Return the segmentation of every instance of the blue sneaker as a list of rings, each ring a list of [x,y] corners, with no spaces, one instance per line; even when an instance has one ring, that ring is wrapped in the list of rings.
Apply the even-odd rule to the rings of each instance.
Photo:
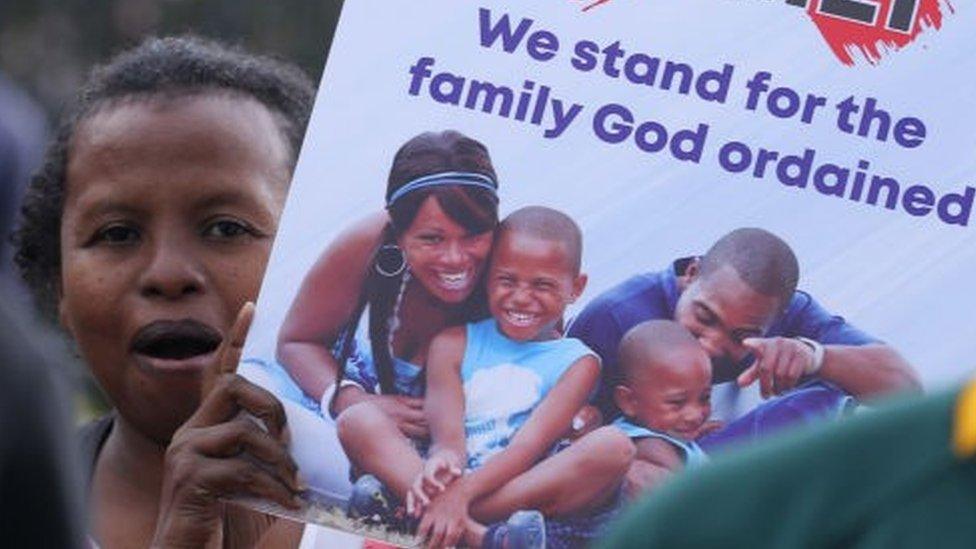
[[[364,474],[357,479],[353,486],[347,509],[347,516],[371,524],[390,524],[394,518],[396,507],[396,498],[379,479],[372,475]]]
[[[349,518],[355,519],[365,524],[382,526],[390,531],[407,534],[412,534],[416,529],[419,521],[408,515],[405,508],[394,494],[375,476],[365,473],[356,480],[349,500],[346,513]]]
[[[545,517],[537,510],[523,510],[515,513],[504,523],[496,523],[489,526],[484,538],[483,547],[490,549],[545,549],[546,542]]]

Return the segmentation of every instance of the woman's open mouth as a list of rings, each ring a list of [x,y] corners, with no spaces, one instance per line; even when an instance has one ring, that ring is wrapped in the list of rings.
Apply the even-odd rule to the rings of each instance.
[[[220,344],[222,337],[217,330],[196,320],[183,319],[181,320],[159,320],[146,325],[137,332],[132,341],[131,350],[136,356],[140,364],[154,370],[196,372],[206,367],[213,359],[212,355]]]

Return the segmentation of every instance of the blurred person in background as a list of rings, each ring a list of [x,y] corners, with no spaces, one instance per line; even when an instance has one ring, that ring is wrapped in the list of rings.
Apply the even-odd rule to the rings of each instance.
[[[55,368],[64,358],[57,352],[62,346],[50,342],[50,334],[32,321],[31,316],[23,307],[22,287],[12,274],[10,247],[4,237],[0,249],[0,350],[4,358],[0,371],[0,507],[0,539],[10,546],[80,547],[83,537],[79,475],[70,450],[69,392]],[[0,229],[5,238],[10,231],[20,196],[32,170],[36,168],[41,158],[45,129],[44,114],[26,94],[0,72]]]
[[[84,537],[80,478],[71,445],[69,410],[70,397],[62,378],[57,375],[57,366],[60,358],[24,311],[13,305],[8,292],[0,292],[0,352],[5,357],[0,370],[0,518],[0,538],[7,547],[80,547]]]
[[[13,268],[11,248],[7,236],[11,232],[21,197],[32,172],[39,167],[46,139],[46,120],[44,111],[30,96],[0,71],[0,235],[4,235],[0,242],[0,285],[8,299],[21,299],[17,296],[24,288]],[[27,300],[21,300],[23,305],[27,304]]]

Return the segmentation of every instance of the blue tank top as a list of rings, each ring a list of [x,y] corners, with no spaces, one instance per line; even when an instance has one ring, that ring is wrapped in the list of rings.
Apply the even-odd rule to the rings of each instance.
[[[518,430],[561,377],[579,358],[596,354],[578,339],[570,338],[526,342],[511,340],[499,331],[495,319],[489,319],[466,325],[467,340],[461,370],[465,404],[465,431],[469,470],[481,467],[488,458],[506,448]]]
[[[353,381],[363,387],[367,392],[377,394],[381,393],[378,378],[369,345],[355,340],[353,349],[344,366],[345,370],[344,379]],[[422,397],[425,393],[425,380],[422,367],[394,356],[393,361],[394,384],[395,394],[413,397]]]
[[[635,424],[631,422],[624,417],[620,417],[612,423],[619,429],[630,438],[634,440],[651,437],[663,440],[668,442],[679,450],[685,462],[687,468],[694,468],[702,465],[708,462],[708,456],[695,441],[686,441],[673,437],[661,432],[649,429]]]

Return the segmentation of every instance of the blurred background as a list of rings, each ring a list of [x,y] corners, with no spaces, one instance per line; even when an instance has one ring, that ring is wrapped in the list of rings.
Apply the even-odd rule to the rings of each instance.
[[[12,264],[8,238],[22,193],[30,174],[39,166],[47,138],[63,110],[91,67],[151,36],[191,33],[239,45],[253,52],[271,55],[296,63],[317,83],[320,78],[341,7],[340,0],[0,0],[0,231],[0,284],[10,290],[6,295],[24,295],[22,306],[31,306]],[[78,421],[84,421],[106,410],[108,406],[78,360],[65,362],[64,373],[78,389]],[[57,342],[61,337],[53,325],[49,337],[73,356],[68,343]]]

